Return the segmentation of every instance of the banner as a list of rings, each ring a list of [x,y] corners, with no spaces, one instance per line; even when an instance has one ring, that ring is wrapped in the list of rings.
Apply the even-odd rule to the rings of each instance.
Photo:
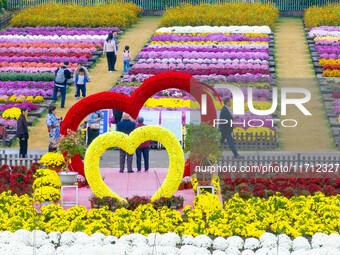
[[[144,118],[144,124],[147,125],[155,125],[159,126],[160,125],[159,120],[160,115],[160,111],[149,111],[141,110],[138,116],[140,116]]]
[[[183,140],[183,135],[182,116],[182,112],[180,111],[162,111],[161,116],[161,126],[168,129],[173,133],[174,133],[178,140],[181,141]]]
[[[196,125],[199,125],[201,121],[201,118],[200,111],[186,111],[185,114],[185,124],[189,124],[192,123]]]

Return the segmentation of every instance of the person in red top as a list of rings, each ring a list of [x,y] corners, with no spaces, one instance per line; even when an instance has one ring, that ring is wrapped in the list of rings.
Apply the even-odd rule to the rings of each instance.
[[[140,173],[141,171],[141,157],[143,153],[144,162],[145,172],[148,172],[149,166],[149,152],[151,144],[151,141],[147,141],[143,143],[136,149],[137,167],[137,173]],[[138,117],[137,120],[136,128],[138,128],[144,126],[144,118],[142,117]]]

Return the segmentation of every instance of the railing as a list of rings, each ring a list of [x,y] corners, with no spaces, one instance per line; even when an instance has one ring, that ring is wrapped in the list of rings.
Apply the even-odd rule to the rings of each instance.
[[[2,29],[8,26],[9,25],[13,15],[11,12],[11,14],[4,16],[0,17],[0,29]]]
[[[26,158],[20,158],[18,154],[6,154],[4,150],[0,150],[0,166],[4,164],[18,166],[23,165],[27,167],[29,167],[34,163],[39,162],[41,157],[42,157],[42,154],[38,154],[32,155],[28,154]]]
[[[161,10],[165,9],[170,6],[177,6],[182,3],[199,4],[205,3],[216,4],[230,3],[247,2],[252,3],[256,2],[269,3],[274,3],[281,11],[286,10],[303,10],[312,6],[316,5],[320,6],[325,5],[329,3],[338,3],[338,0],[122,0],[122,1],[134,3],[141,7],[145,10]],[[8,8],[20,8],[53,2],[62,3],[74,3],[82,5],[92,5],[98,3],[105,3],[113,1],[111,0],[48,0],[8,0]]]
[[[333,167],[336,168],[336,174],[340,169],[340,161],[339,156],[335,154],[329,155],[322,155],[318,152],[314,153],[303,152],[293,155],[289,152],[270,152],[270,156],[265,152],[259,152],[257,155],[245,156],[242,160],[236,159],[232,156],[222,156],[218,163],[219,166],[234,166],[238,168],[246,166],[268,166],[272,164],[277,164],[281,166],[297,168],[302,167],[307,168],[319,165],[323,168]]]

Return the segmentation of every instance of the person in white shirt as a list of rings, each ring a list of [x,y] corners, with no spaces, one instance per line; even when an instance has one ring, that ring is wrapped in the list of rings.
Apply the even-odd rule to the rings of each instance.
[[[86,77],[89,83],[91,80],[91,76],[89,72],[85,66],[84,67],[84,62],[82,61],[80,61],[77,66],[75,70],[74,69],[74,73],[73,77],[77,77],[75,76],[79,75],[79,70],[82,69],[84,70]]]
[[[109,73],[113,73],[111,72],[116,71],[118,70],[115,70],[115,64],[117,56],[116,44],[114,38],[113,40],[113,35],[111,32],[104,43],[103,50],[103,54],[107,56],[108,66]]]

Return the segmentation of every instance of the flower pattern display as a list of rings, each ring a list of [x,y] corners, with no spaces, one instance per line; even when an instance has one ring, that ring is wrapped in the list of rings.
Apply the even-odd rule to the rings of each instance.
[[[151,201],[166,197],[170,198],[177,190],[182,179],[184,168],[184,154],[180,144],[174,134],[167,129],[157,126],[148,125],[134,130],[129,136],[120,132],[111,132],[98,136],[90,145],[86,152],[84,163],[85,171],[85,176],[90,186],[97,197],[101,198],[107,196],[115,197],[121,200],[125,201],[125,200],[112,191],[104,182],[101,177],[99,169],[99,157],[109,148],[114,147],[118,147],[130,154],[133,154],[136,149],[141,144],[146,141],[153,140],[159,141],[165,148],[168,152],[169,156],[169,171],[163,183],[156,193],[151,197]]]

